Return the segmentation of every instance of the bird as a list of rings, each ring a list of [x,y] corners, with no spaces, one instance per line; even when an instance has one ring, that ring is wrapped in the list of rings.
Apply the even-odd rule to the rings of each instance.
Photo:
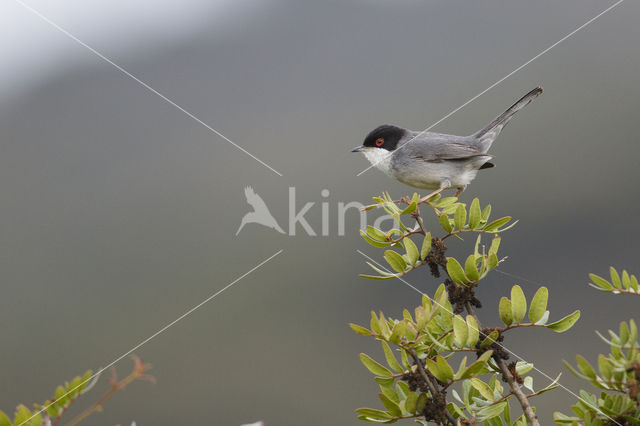
[[[365,138],[363,144],[353,149],[352,152],[362,152],[371,164],[391,177],[412,187],[434,191],[421,199],[426,200],[446,189],[457,188],[455,198],[459,196],[476,176],[479,170],[491,168],[496,165],[489,161],[494,157],[488,153],[492,144],[507,123],[512,119],[515,114],[543,92],[542,87],[537,87],[525,95],[481,130],[469,136],[461,136],[423,131],[419,132],[388,124],[381,125],[369,133]]]
[[[247,186],[244,191],[247,203],[253,207],[253,211],[246,213],[243,217],[239,228],[236,233],[236,237],[244,226],[249,223],[257,223],[276,230],[284,235],[285,232],[279,225],[269,210],[263,199],[255,192],[251,186]]]

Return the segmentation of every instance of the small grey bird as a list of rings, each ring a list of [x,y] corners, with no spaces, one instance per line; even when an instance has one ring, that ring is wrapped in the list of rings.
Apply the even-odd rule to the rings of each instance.
[[[355,147],[351,152],[362,152],[371,164],[398,181],[417,188],[436,190],[422,199],[426,199],[448,188],[457,188],[457,197],[476,176],[478,170],[494,167],[490,161],[492,157],[488,152],[492,144],[504,127],[518,111],[527,105],[544,90],[540,86],[528,93],[481,130],[469,136],[460,136],[428,132],[413,131],[387,124],[379,126],[367,135],[362,146]]]

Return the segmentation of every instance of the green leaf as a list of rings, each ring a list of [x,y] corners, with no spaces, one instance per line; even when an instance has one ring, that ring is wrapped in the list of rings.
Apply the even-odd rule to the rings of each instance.
[[[454,216],[454,223],[457,229],[462,229],[464,228],[466,224],[467,214],[464,204],[460,203],[459,203],[455,211]]]
[[[399,403],[400,399],[398,395],[393,389],[393,385],[395,381],[394,379],[391,379],[391,384],[387,385],[380,384],[380,388],[383,394],[385,395],[391,400],[396,403]]]
[[[465,263],[465,274],[472,282],[478,281],[479,277],[479,273],[477,269],[476,263],[476,259],[474,254],[470,255],[469,255]]]
[[[385,367],[375,361],[367,355],[361,352],[360,357],[361,361],[369,371],[378,376],[385,377],[389,377],[393,376],[393,373]]]
[[[401,321],[394,324],[392,330],[390,338],[389,336],[389,341],[396,344],[399,344],[402,336],[404,336],[407,330],[405,321]]]
[[[568,330],[576,323],[580,316],[580,310],[576,310],[571,314],[565,317],[560,320],[550,324],[546,325],[546,327],[559,333],[561,333]]]
[[[431,248],[432,240],[430,232],[428,232],[425,237],[423,241],[420,254],[420,259],[425,260],[429,253]]]
[[[367,408],[360,408],[355,411],[361,415],[361,416],[372,419],[385,420],[389,420],[394,417],[384,411]]]
[[[390,368],[396,371],[400,372],[404,371],[404,368],[399,364],[392,351],[388,344],[384,341],[382,341],[383,350],[385,355],[385,357]]]
[[[58,386],[56,389],[54,394],[57,406],[58,405],[63,406],[67,404],[69,398],[68,397],[65,390],[62,386]]]
[[[485,366],[487,362],[493,354],[493,350],[489,350],[484,352],[481,356],[462,373],[458,379],[467,379],[479,373]]]
[[[595,284],[596,288],[598,288],[606,290],[610,290],[614,288],[607,280],[597,275],[593,274],[589,274],[591,281]]]
[[[415,212],[417,209],[417,203],[415,199],[414,200],[410,202],[410,204],[399,214],[404,215],[409,214]]]
[[[388,280],[393,278],[396,277],[392,275],[390,276],[378,276],[363,274],[359,274],[360,277],[363,278],[375,280]]]
[[[496,220],[492,222],[485,226],[484,230],[487,231],[493,231],[497,230],[511,220],[511,216],[507,216]]]
[[[393,274],[387,271],[383,270],[379,268],[373,264],[368,262],[366,262],[373,270],[377,272],[384,277],[388,277],[391,278],[395,277],[395,274]]]
[[[419,258],[419,254],[418,249],[416,245],[411,239],[407,237],[403,241],[407,255],[408,256],[410,265],[414,266]]]
[[[427,367],[430,373],[440,381],[446,383],[454,377],[454,373],[452,369],[444,358],[438,355],[435,361],[431,359],[426,360]]]
[[[406,263],[404,259],[401,255],[396,252],[392,250],[385,250],[384,257],[391,267],[391,268],[397,272],[403,272],[407,267]]]
[[[499,332],[497,331],[493,331],[481,342],[480,347],[483,348],[492,345],[496,341],[499,336]]]
[[[0,426],[11,426],[12,424],[11,420],[9,418],[5,413],[0,410]]]
[[[481,380],[473,376],[470,380],[471,384],[475,389],[479,391],[482,397],[489,401],[494,401],[493,391],[490,386]]]
[[[349,325],[353,331],[354,331],[359,334],[364,335],[370,335],[373,333],[372,332],[364,327],[360,326],[356,324],[350,323]]]
[[[527,307],[526,299],[524,293],[519,285],[512,286],[511,295],[511,299],[513,320],[516,324],[520,323],[525,316]]]
[[[506,326],[510,326],[513,322],[513,318],[511,302],[507,297],[501,297],[499,304],[499,316],[502,321]]]
[[[418,397],[418,399],[416,403],[416,407],[415,412],[418,413],[422,413],[425,408],[428,401],[428,398],[426,393],[421,393]]]
[[[406,410],[411,414],[417,413],[416,412],[418,398],[418,394],[417,393],[412,391],[408,394],[406,399],[405,406]]]
[[[454,339],[457,347],[462,348],[464,347],[467,341],[468,337],[468,333],[467,324],[465,320],[459,315],[455,315],[453,318],[453,323]]]
[[[529,318],[532,323],[537,323],[543,316],[545,312],[547,307],[548,297],[548,288],[544,287],[540,287],[532,299],[529,311]]]
[[[398,417],[402,416],[402,411],[400,407],[396,402],[392,400],[387,396],[383,393],[379,393],[379,398],[384,406],[387,410],[392,416]]]
[[[369,244],[375,247],[380,248],[381,248],[389,246],[389,243],[385,242],[380,242],[373,239],[368,236],[364,231],[360,230],[360,234],[363,239]]]
[[[610,268],[611,283],[618,289],[621,289],[622,287],[621,281],[619,276],[615,268],[611,267]]]
[[[497,258],[497,254],[501,241],[501,237],[495,235],[491,242],[490,247],[488,253],[490,255],[496,255]]]
[[[502,401],[502,402],[484,407],[475,413],[477,414],[478,420],[483,421],[499,416],[504,410],[508,403],[507,401]]]
[[[487,222],[490,216],[491,212],[491,205],[489,204],[483,209],[482,214],[482,220],[485,222]]]
[[[459,284],[463,285],[469,282],[469,281],[465,274],[463,269],[459,262],[453,257],[447,258],[447,263],[446,268],[449,275],[453,281]]]
[[[366,234],[373,239],[379,241],[386,241],[387,235],[381,230],[369,225],[366,229]]]
[[[472,348],[476,345],[479,339],[479,328],[477,323],[475,319],[472,315],[468,315],[466,318],[468,332],[468,336],[466,346]]]
[[[443,230],[449,233],[453,230],[453,228],[450,222],[449,217],[445,214],[441,214],[439,217],[439,221],[441,226]]]
[[[32,415],[30,411],[25,405],[21,404],[17,406],[16,411],[14,417],[14,424],[17,425],[25,424],[28,422]]]
[[[469,228],[476,229],[480,223],[481,219],[482,219],[481,215],[482,215],[478,198],[474,198],[471,204],[469,211]]]

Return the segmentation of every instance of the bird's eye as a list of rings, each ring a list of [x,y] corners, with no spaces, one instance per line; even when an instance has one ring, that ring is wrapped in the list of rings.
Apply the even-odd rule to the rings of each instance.
[[[384,139],[382,138],[378,138],[375,142],[376,146],[380,147],[381,146],[384,144]]]

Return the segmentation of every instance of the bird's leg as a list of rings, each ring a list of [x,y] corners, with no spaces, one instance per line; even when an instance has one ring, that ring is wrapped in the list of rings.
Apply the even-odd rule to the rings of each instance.
[[[466,185],[464,186],[459,187],[457,191],[454,196],[457,198],[459,197],[462,192],[466,189]]]
[[[428,200],[432,197],[440,193],[451,186],[450,182],[448,180],[444,180],[446,181],[441,182],[440,188],[434,191],[426,196],[422,197],[420,201],[418,202],[420,203],[424,202]]]

